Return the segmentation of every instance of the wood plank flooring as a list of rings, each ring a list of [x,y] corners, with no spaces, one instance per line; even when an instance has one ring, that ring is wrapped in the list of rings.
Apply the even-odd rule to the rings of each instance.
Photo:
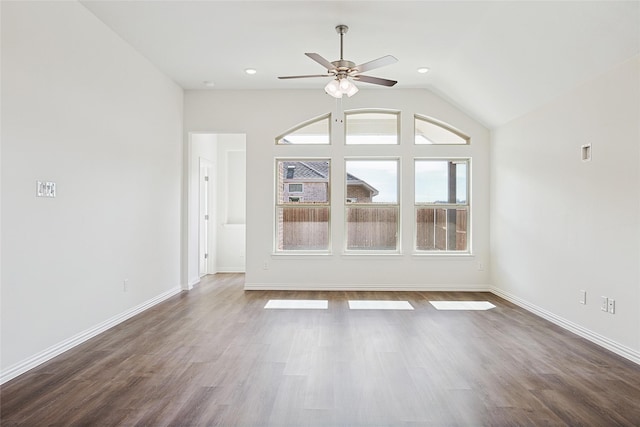
[[[640,367],[488,293],[403,292],[317,292],[243,291],[243,274],[221,274],[205,278],[195,290],[175,297],[1,386],[1,426],[50,426],[402,426],[640,426]],[[348,299],[407,300],[416,308],[412,311],[348,310]],[[328,310],[264,310],[268,299],[329,299]],[[498,307],[488,311],[437,311],[428,300],[488,300]]]

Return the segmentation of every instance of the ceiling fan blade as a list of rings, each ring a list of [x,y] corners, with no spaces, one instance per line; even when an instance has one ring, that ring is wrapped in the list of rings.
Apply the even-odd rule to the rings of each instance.
[[[395,63],[399,60],[391,55],[387,55],[380,58],[358,65],[351,70],[353,70],[358,73],[364,72],[381,67]]]
[[[305,78],[324,77],[330,77],[333,75],[329,74],[319,74],[317,75],[305,75],[285,76],[279,76],[278,79],[292,79]]]
[[[355,80],[361,81],[366,83],[370,83],[389,87],[394,86],[397,82],[398,81],[391,80],[375,77],[363,75],[358,75],[351,77]]]
[[[320,55],[316,53],[305,53],[305,55],[312,59],[327,69],[328,71],[336,68],[333,64],[324,58]]]

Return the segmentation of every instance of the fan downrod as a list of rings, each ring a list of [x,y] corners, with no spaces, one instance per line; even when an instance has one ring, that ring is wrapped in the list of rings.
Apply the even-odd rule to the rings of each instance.
[[[348,26],[342,24],[335,27],[336,31],[340,36],[340,61],[343,61],[343,38],[344,34],[346,34],[348,30]]]

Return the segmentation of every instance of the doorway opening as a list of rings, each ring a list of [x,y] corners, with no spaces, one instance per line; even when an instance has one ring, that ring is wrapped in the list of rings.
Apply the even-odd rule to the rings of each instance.
[[[203,276],[220,272],[245,272],[246,166],[246,134],[190,133],[189,138],[188,191],[188,206],[187,277],[188,289],[198,283]]]

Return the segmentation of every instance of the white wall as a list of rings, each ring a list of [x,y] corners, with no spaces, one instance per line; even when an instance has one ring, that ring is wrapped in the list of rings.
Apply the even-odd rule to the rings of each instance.
[[[180,198],[183,92],[77,2],[2,2],[2,260],[2,379],[49,356],[95,328],[156,299],[180,291]],[[35,197],[36,180],[56,181],[58,196],[51,199]],[[122,280],[129,279],[129,289],[125,293]]]
[[[217,171],[217,234],[217,260],[218,272],[245,272],[246,187],[246,138],[244,134],[219,134],[217,144],[218,163],[219,167]]]
[[[592,81],[582,85],[548,105],[497,129],[492,135],[491,164],[491,217],[492,281],[501,294],[511,297],[586,336],[592,335],[603,344],[640,362],[640,78],[639,59],[635,58]],[[600,310],[600,296],[615,298],[617,314],[611,315]],[[592,162],[582,162],[580,146],[592,143]],[[580,288],[587,291],[587,305],[578,304]]]
[[[484,289],[489,288],[488,269],[478,271],[477,262],[488,263],[489,221],[488,131],[478,123],[427,90],[362,90],[352,98],[343,100],[344,109],[365,108],[388,108],[402,111],[402,143],[400,147],[372,147],[370,153],[395,150],[408,158],[414,153],[437,156],[451,150],[460,156],[471,155],[473,159],[473,256],[418,257],[411,254],[413,213],[412,200],[413,181],[406,157],[402,177],[402,198],[408,202],[403,209],[402,256],[346,256],[342,254],[340,236],[344,214],[338,203],[332,211],[334,251],[330,256],[289,256],[273,255],[274,201],[274,156],[325,156],[328,152],[348,154],[340,144],[327,147],[275,146],[275,137],[301,122],[336,109],[336,101],[324,93],[320,84],[316,90],[266,91],[186,91],[185,96],[185,132],[245,133],[247,140],[247,227],[246,288],[365,289]],[[472,136],[473,145],[462,147],[416,147],[413,143],[413,113],[429,115],[449,123]],[[340,195],[333,194],[334,200],[341,200]],[[262,269],[266,262],[268,270]]]

